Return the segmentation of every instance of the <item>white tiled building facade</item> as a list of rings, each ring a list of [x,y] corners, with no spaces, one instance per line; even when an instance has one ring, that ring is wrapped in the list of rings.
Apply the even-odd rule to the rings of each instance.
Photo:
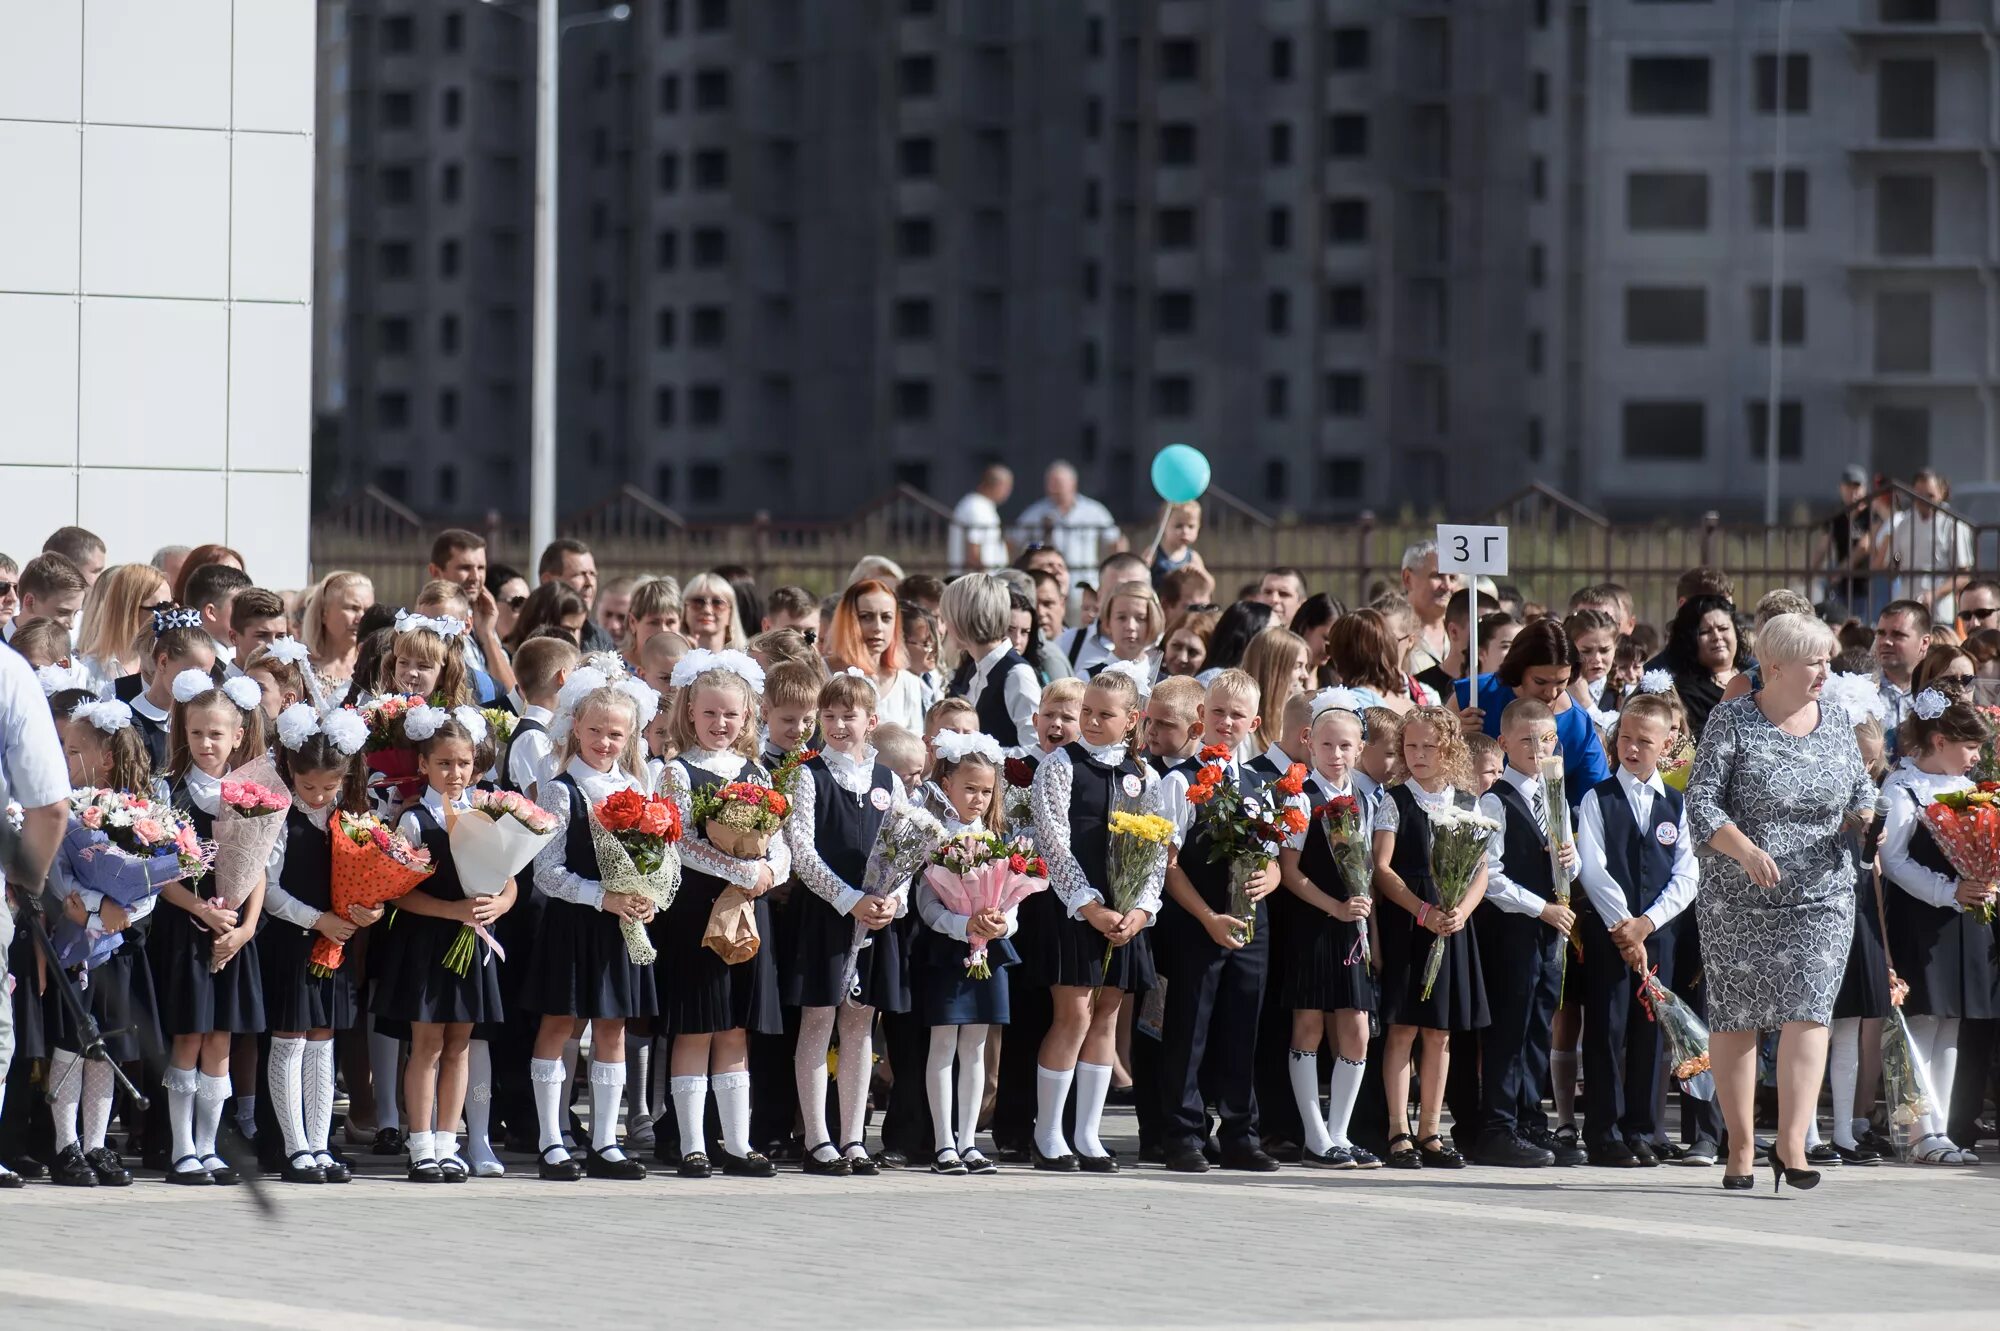
[[[260,584],[286,588],[306,581],[309,474],[315,39],[314,0],[0,0],[0,549],[24,562],[53,527],[76,521],[105,537],[113,563],[145,559],[160,545],[220,540],[238,548]]]

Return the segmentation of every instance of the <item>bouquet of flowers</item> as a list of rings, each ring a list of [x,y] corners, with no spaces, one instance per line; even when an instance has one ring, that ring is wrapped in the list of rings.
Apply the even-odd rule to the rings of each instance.
[[[588,819],[604,892],[644,896],[660,910],[671,904],[680,884],[680,861],[675,845],[683,833],[678,808],[672,801],[629,789],[614,793],[590,809]],[[621,918],[620,927],[632,963],[645,966],[658,956],[642,923]]]
[[[481,713],[487,724],[489,735],[494,743],[502,749],[510,742],[519,719],[516,713],[502,708],[483,708]]]
[[[1002,824],[1006,836],[1032,838],[1033,820],[1030,793],[1037,765],[1023,757],[1006,758],[1003,769],[1002,810]]]
[[[1472,810],[1455,806],[1443,806],[1427,809],[1430,831],[1429,866],[1438,894],[1438,907],[1453,910],[1462,903],[1485,856],[1487,838],[1500,828],[1496,822]],[[1445,956],[1448,938],[1441,934],[1435,938],[1426,961],[1422,999],[1429,1000]]]
[[[534,858],[559,827],[557,819],[518,793],[474,790],[467,792],[471,807],[463,813],[447,814],[447,834],[464,896],[471,898],[498,895]],[[472,958],[475,937],[486,943],[490,954],[505,960],[505,952],[484,926],[463,924],[442,962],[457,975],[466,975]]]
[[[421,786],[414,749],[403,732],[403,720],[410,710],[426,704],[426,699],[416,695],[385,695],[355,709],[369,729],[364,747],[365,761],[370,772],[369,787],[394,803],[413,797]]]
[[[790,809],[790,800],[781,790],[752,781],[741,781],[693,789],[689,797],[693,817],[702,823],[706,837],[720,852],[739,859],[757,859],[765,856],[771,839],[777,832]]]
[[[1352,796],[1336,796],[1313,810],[1331,849],[1336,867],[1350,900],[1372,898],[1373,861],[1365,834],[1360,802]],[[1369,931],[1364,920],[1359,926],[1359,938],[1345,964],[1370,964]]]
[[[335,812],[331,829],[332,859],[330,893],[333,912],[351,920],[351,909],[376,907],[404,896],[434,870],[428,850],[411,844],[374,815]],[[308,970],[317,977],[328,977],[344,962],[344,945],[322,936],[314,941]]]
[[[1978,757],[1968,775],[1978,784],[2000,782],[2000,707],[1989,705],[1980,705],[1975,708],[1995,730],[1995,734],[1989,737],[1982,745]]]
[[[1923,1063],[1917,1052],[1901,1007],[1897,1004],[1883,1023],[1881,1037],[1885,1105],[1892,1125],[1904,1129],[1906,1143],[1926,1115],[1931,1112],[1934,1102]]]
[[[1160,815],[1137,812],[1137,802],[1120,795],[1108,819],[1107,872],[1108,899],[1105,904],[1121,916],[1131,911],[1162,874],[1175,830],[1173,822]],[[1108,966],[1114,945],[1107,943],[1103,965]]]
[[[932,856],[924,877],[947,909],[968,918],[990,910],[1006,913],[1030,895],[1048,888],[1048,866],[1021,841],[1010,842],[988,832],[969,830],[945,841]],[[968,978],[983,980],[992,977],[987,955],[988,939],[973,940],[966,964]]]
[[[283,813],[290,808],[290,798],[270,756],[261,756],[225,775],[220,790],[221,806],[213,826],[217,848],[213,869],[217,894],[231,909],[238,907],[262,878],[277,838],[284,826]]]
[[[1547,838],[1552,874],[1553,894],[1557,902],[1565,908],[1570,906],[1573,884],[1562,863],[1561,850],[1575,844],[1566,794],[1564,760],[1559,754],[1539,760],[1538,765],[1548,823]],[[1568,945],[1581,958],[1581,939],[1572,931]],[[1566,976],[1568,949],[1560,962],[1558,993]]]
[[[1695,751],[1694,742],[1687,734],[1677,732],[1667,753],[1660,762],[1659,769],[1663,783],[1669,787],[1684,793],[1692,772],[1692,763]]]
[[[1228,864],[1231,914],[1243,922],[1236,935],[1246,944],[1255,937],[1255,905],[1248,896],[1248,883],[1272,862],[1282,841],[1307,827],[1306,813],[1286,803],[1301,793],[1307,769],[1301,764],[1293,764],[1286,775],[1271,786],[1269,796],[1262,791],[1245,792],[1225,779],[1226,770],[1221,764],[1230,756],[1227,747],[1215,744],[1201,750],[1201,766],[1187,796],[1190,804],[1202,809],[1210,841],[1209,862]]]
[[[866,897],[890,896],[923,869],[945,837],[944,827],[934,815],[913,805],[892,803],[883,815],[858,888]],[[843,973],[843,983],[836,991],[858,991],[858,961],[861,950],[872,942],[867,926],[856,919]]]
[[[1924,818],[1940,848],[1960,878],[1992,886],[2000,882],[2000,785],[1991,789],[1981,786],[1970,790],[1940,793],[1924,810]],[[1996,912],[1991,896],[1984,904],[1967,909],[1980,923],[1991,924]]]
[[[1654,973],[1650,971],[1640,981],[1638,996],[1650,1019],[1659,1025],[1670,1073],[1681,1083],[1684,1093],[1700,1100],[1713,1101],[1715,1094],[1709,1050],[1709,1031],[1705,1024],[1683,1000],[1659,983]]]
[[[168,806],[156,805],[141,797],[103,788],[85,788],[72,791],[70,822],[58,851],[54,876],[66,879],[80,891],[95,892],[128,910],[158,893],[167,883],[205,873],[214,846],[198,839],[190,822]],[[65,964],[99,964],[114,953],[122,940],[119,931],[94,933],[65,914],[58,916],[52,937]],[[18,815],[10,803],[9,821]]]

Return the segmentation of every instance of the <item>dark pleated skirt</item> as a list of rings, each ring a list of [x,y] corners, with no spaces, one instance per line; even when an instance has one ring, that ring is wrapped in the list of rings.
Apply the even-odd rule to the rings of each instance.
[[[242,1034],[258,1033],[267,1029],[262,986],[260,939],[253,937],[220,972],[210,973],[212,937],[189,913],[164,902],[155,910],[148,948],[162,1032],[166,1037],[223,1032]]]
[[[1478,1030],[1490,1024],[1483,973],[1475,939],[1476,921],[1446,940],[1446,951],[1431,997],[1423,999],[1424,971],[1435,935],[1417,925],[1414,916],[1392,905],[1379,912],[1381,977],[1378,1009],[1384,1026],[1399,1025],[1442,1030]]]
[[[259,934],[267,1028],[274,1032],[301,1032],[319,1029],[345,1030],[355,1025],[360,1010],[352,951],[341,968],[323,979],[309,973],[310,955],[319,934],[273,918]]]
[[[794,884],[790,906],[773,914],[784,917],[789,950],[781,970],[781,993],[785,1005],[805,1007],[833,1007],[852,997],[856,1003],[887,1012],[905,1012],[911,1010],[911,986],[907,956],[914,918],[908,915],[870,934],[855,960],[856,993],[841,987],[855,928],[854,918],[842,914],[800,882]]]
[[[70,982],[98,1025],[110,1058],[122,1063],[138,1061],[151,1054],[156,1056],[164,1049],[150,964],[143,947],[123,946],[101,965],[85,973],[73,970],[69,974]],[[44,1051],[60,1049],[81,1053],[82,1036],[52,977],[42,1000]]]
[[[616,916],[591,907],[551,898],[544,907],[530,970],[522,986],[521,1001],[526,1010],[545,1015],[618,1018],[650,1017],[659,1013],[653,971],[671,959],[663,955],[661,962],[644,966],[633,964]]]
[[[661,956],[657,975],[659,1012],[673,1036],[709,1034],[738,1028],[764,1035],[781,1034],[783,1025],[779,970],[771,941],[774,935],[770,892],[753,902],[761,946],[753,958],[730,966],[702,943],[710,913],[726,883],[719,879],[685,872],[681,887],[669,909],[656,916],[655,940]]]
[[[14,940],[8,951],[7,970],[12,982],[11,996],[14,1042],[14,1061],[21,1062],[44,1059],[48,1056],[45,1008],[47,995],[40,988],[40,970],[37,963],[38,949],[25,924],[17,922]]]
[[[1863,872],[1856,875],[1856,902],[1854,932],[1842,983],[1836,995],[1832,1012],[1833,1019],[1878,1019],[1887,1017],[1891,1006],[1887,956],[1876,907],[1874,874]]]
[[[1071,918],[1053,888],[1030,895],[1019,908],[1019,925],[1015,941],[1025,974],[1041,984],[1092,988],[1107,987],[1138,995],[1152,989],[1157,979],[1150,928],[1122,947],[1111,948],[1108,966],[1106,962],[1107,943],[1103,935],[1083,920]]]
[[[2000,962],[1996,962],[1995,929],[1956,907],[1934,908],[1889,883],[1885,905],[1889,932],[1888,947],[1898,973],[1911,987],[1902,1009],[1907,1016],[1924,1015],[1953,1018],[2000,1018]]]
[[[460,927],[458,923],[397,911],[383,939],[381,976],[372,995],[371,1011],[378,1016],[416,1023],[465,1023],[498,1022],[504,1017],[497,959],[475,938],[473,948],[474,955],[463,977],[444,966],[444,958],[455,941]]]
[[[1282,925],[1274,924],[1274,954],[1284,953],[1283,981],[1277,996],[1286,1010],[1329,1012],[1346,1010],[1375,1011],[1377,1004],[1376,984],[1357,947],[1366,923],[1343,922],[1298,903],[1303,909],[1285,912]]]
[[[971,946],[920,925],[912,944],[912,983],[916,1009],[926,1026],[1005,1025],[1011,1020],[1009,972],[1021,962],[1011,939],[992,939],[987,948],[987,963],[992,973],[988,979],[970,979],[964,963]]]

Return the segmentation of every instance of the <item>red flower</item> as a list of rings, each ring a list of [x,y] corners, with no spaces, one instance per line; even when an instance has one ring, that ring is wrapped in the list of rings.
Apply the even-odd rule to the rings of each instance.
[[[1198,782],[1189,789],[1187,797],[1190,804],[1197,806],[1201,806],[1210,802],[1215,796],[1216,788],[1213,783]]]
[[[1276,789],[1280,794],[1287,796],[1295,796],[1301,793],[1307,772],[1305,765],[1295,763],[1290,766],[1286,775],[1274,784]]]
[[[1027,874],[1029,867],[1029,863],[1026,857],[1017,853],[1009,856],[1009,869],[1016,874]]]
[[[1209,765],[1199,769],[1196,775],[1196,783],[1212,787],[1220,783],[1225,775],[1225,771],[1221,766]]]
[[[1205,763],[1227,760],[1231,755],[1231,749],[1227,745],[1213,744],[1204,747],[1200,752],[1199,757]]]
[[[1045,879],[1049,876],[1046,861],[1040,857],[1034,857],[1029,860],[1026,872],[1028,876]]]
[[[1004,767],[1005,778],[1010,786],[1024,789],[1031,786],[1035,769],[1026,759],[1016,757],[1006,760]]]
[[[1308,820],[1305,813],[1295,808],[1288,808],[1283,812],[1281,819],[1285,830],[1294,835],[1302,833],[1306,830]]]
[[[635,790],[628,789],[616,792],[600,803],[597,810],[599,818],[607,830],[615,832],[630,831],[643,831],[647,800]]]

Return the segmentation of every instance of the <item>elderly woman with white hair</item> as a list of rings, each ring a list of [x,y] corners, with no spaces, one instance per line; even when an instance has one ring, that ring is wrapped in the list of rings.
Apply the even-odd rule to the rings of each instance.
[[[1835,647],[1834,632],[1814,617],[1788,613],[1771,619],[1758,639],[1763,688],[1753,696],[1719,704],[1710,714],[1698,748],[1686,800],[1690,833],[1706,859],[1697,905],[1712,1038],[1711,1063],[1730,1140],[1725,1188],[1751,1187],[1758,1033],[1779,1028],[1779,1129],[1771,1155],[1774,1177],[1810,1189],[1820,1176],[1804,1166],[1807,1136],[1826,1062],[1829,1025],[1853,933],[1855,863],[1842,832],[1872,816],[1877,795],[1854,738],[1855,719],[1821,695]]]

